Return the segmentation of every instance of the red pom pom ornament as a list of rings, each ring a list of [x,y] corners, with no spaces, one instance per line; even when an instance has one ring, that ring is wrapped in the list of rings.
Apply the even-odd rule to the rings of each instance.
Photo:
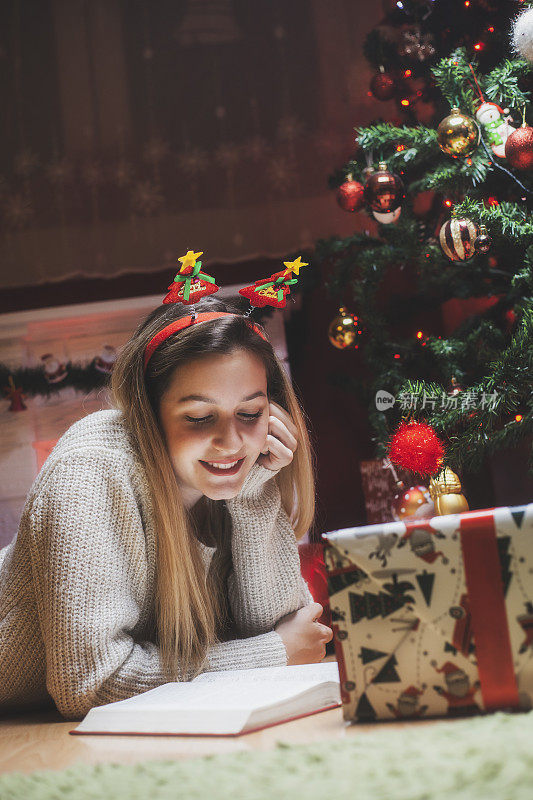
[[[413,421],[408,423],[402,422],[391,440],[389,448],[389,458],[396,465],[423,475],[434,475],[440,468],[444,453],[444,447],[442,442],[438,437],[432,427],[426,423]]]

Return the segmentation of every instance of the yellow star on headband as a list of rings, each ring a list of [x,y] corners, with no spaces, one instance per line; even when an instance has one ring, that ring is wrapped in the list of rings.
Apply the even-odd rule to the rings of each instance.
[[[203,253],[203,251],[195,253],[189,249],[186,254],[178,259],[182,264],[182,268],[187,267],[193,267],[198,259]]]
[[[309,265],[305,262],[301,262],[301,256],[298,256],[297,259],[292,262],[283,262],[285,267],[288,268],[284,272],[288,273],[294,272],[298,276],[300,268]]]

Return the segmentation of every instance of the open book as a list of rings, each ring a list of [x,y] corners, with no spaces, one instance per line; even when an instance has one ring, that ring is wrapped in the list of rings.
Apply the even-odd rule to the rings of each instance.
[[[253,731],[341,705],[339,675],[336,661],[316,664],[203,673],[189,682],[170,682],[128,699],[96,707],[90,710],[73,734],[158,734],[191,735],[236,735]]]

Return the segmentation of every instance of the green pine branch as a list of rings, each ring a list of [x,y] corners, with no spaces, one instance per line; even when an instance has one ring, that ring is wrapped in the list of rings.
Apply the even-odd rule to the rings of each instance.
[[[501,105],[520,109],[528,103],[531,93],[520,88],[518,84],[519,80],[527,75],[532,69],[532,64],[522,59],[517,59],[512,61],[508,60],[499,65],[488,74],[480,79],[480,84],[487,100],[495,101]]]
[[[477,63],[474,58],[469,62],[465,48],[460,47],[455,50],[447,57],[442,59],[432,69],[437,85],[452,108],[457,107],[464,111],[471,110],[475,94],[475,86],[470,63],[477,76]]]

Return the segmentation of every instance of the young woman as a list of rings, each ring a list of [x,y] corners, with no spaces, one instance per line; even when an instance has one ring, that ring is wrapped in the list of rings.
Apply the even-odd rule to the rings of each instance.
[[[308,529],[315,509],[310,447],[304,422],[295,394],[262,329],[212,297],[196,303],[194,322],[189,309],[177,304],[159,306],[142,322],[115,362],[111,388],[115,409],[93,413],[74,424],[57,443],[29,492],[16,540],[0,553],[0,709],[21,708],[54,702],[65,718],[80,718],[93,706],[126,698],[170,680],[188,680],[205,671],[321,661],[332,632],[316,621],[322,612],[300,575],[297,541]]]

